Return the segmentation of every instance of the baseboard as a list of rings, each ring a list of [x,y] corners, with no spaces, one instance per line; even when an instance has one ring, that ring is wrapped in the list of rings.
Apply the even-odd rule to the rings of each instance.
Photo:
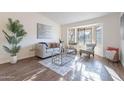
[[[96,56],[104,58],[106,57],[95,54]]]
[[[31,55],[33,56],[24,57],[20,59],[17,60],[19,61],[24,60],[30,58],[35,57],[35,55]]]
[[[25,59],[34,57],[36,55],[32,55],[30,56],[19,58],[18,57],[18,61],[24,60]],[[0,63],[1,64],[10,63],[9,59],[8,61],[4,61]]]

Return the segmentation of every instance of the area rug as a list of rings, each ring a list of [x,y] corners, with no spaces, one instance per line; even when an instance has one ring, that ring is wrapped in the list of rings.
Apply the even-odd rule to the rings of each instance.
[[[73,54],[70,58],[70,55],[69,57],[67,56],[63,57],[63,61],[64,61],[68,62],[62,66],[57,65],[53,63],[52,62],[52,58],[48,58],[41,61],[39,63],[48,68],[62,76],[65,76],[68,72],[72,70],[73,61],[75,57],[74,56]]]

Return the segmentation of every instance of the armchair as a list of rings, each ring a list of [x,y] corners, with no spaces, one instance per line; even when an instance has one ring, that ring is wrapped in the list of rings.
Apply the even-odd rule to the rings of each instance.
[[[87,54],[90,59],[90,55],[93,55],[94,58],[94,51],[96,44],[86,44],[86,49],[80,49],[80,50],[79,52],[81,57],[82,53],[83,53]]]

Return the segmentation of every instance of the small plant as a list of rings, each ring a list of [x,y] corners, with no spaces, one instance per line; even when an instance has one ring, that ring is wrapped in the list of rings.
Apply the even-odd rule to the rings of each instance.
[[[23,26],[24,25],[20,24],[19,20],[15,20],[14,22],[11,18],[8,18],[9,23],[6,25],[8,31],[5,32],[3,29],[3,32],[4,34],[7,41],[8,41],[9,45],[10,46],[3,46],[6,52],[10,53],[11,56],[17,56],[17,54],[19,51],[21,47],[19,44],[20,42],[27,33],[24,31]]]

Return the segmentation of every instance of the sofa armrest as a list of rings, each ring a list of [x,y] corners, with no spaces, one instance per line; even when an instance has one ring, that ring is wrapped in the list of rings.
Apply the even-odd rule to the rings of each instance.
[[[36,51],[35,52],[36,56],[43,57],[46,51],[46,45],[44,44],[36,44]]]

